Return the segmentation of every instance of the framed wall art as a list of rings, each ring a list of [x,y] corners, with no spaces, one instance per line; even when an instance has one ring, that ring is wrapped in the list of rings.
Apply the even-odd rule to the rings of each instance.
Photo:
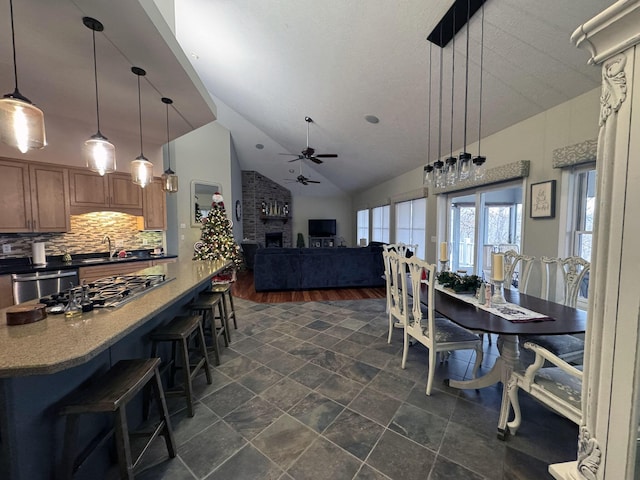
[[[551,180],[543,182],[537,183],[531,185],[530,196],[530,218],[540,218],[542,219],[555,217],[556,180]]]

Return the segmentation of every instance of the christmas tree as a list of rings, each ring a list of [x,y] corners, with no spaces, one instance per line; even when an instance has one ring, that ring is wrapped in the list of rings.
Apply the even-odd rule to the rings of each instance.
[[[240,247],[235,241],[232,234],[232,222],[227,218],[222,195],[216,192],[212,197],[212,207],[207,217],[202,218],[201,237],[201,241],[197,242],[193,259],[196,260],[217,260],[224,259],[232,261],[231,271],[242,266],[242,257]]]

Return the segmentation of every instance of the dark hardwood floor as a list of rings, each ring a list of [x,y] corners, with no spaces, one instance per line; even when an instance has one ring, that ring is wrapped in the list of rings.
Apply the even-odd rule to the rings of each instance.
[[[386,287],[364,288],[317,289],[316,290],[269,292],[256,292],[254,288],[253,275],[252,271],[246,270],[237,273],[237,279],[233,286],[233,295],[241,298],[259,303],[274,303],[335,300],[352,300],[376,298],[385,298],[386,294]]]

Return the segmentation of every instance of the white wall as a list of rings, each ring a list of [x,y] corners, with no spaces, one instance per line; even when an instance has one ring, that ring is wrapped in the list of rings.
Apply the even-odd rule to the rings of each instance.
[[[180,187],[176,197],[177,205],[177,218],[168,218],[168,226],[167,239],[176,238],[178,242],[177,250],[173,244],[168,245],[168,251],[179,255],[182,260],[193,258],[193,244],[200,239],[201,231],[200,227],[191,227],[191,192],[190,185],[192,180],[220,183],[222,187],[222,194],[225,199],[226,214],[231,220],[233,212],[233,185],[231,177],[231,143],[229,131],[217,122],[212,122],[175,140],[175,170],[179,177]]]
[[[355,223],[351,199],[346,196],[327,198],[318,197],[296,196],[292,191],[292,223],[293,245],[295,247],[298,233],[302,233],[305,240],[305,246],[309,247],[308,236],[308,219],[336,219],[337,227],[337,237],[343,237],[347,246],[354,246],[353,239],[353,227]],[[342,239],[338,238],[338,246]]]
[[[557,179],[557,203],[563,195],[560,184],[561,170],[552,168],[552,158],[553,150],[597,137],[600,89],[595,89],[589,92],[483,139],[481,153],[487,157],[487,169],[521,160],[531,160],[530,173],[526,185],[523,251],[533,256],[548,255],[557,255],[559,224],[558,214],[555,219],[543,220],[531,220],[528,215],[529,189],[530,184],[553,179]],[[388,203],[390,198],[422,187],[422,166],[358,194],[353,196],[353,210],[372,207]],[[436,234],[437,212],[435,197],[431,196],[428,200],[427,225],[427,239]],[[427,260],[436,260],[436,245],[427,240]],[[466,149],[473,155],[477,155],[477,144],[472,144]]]

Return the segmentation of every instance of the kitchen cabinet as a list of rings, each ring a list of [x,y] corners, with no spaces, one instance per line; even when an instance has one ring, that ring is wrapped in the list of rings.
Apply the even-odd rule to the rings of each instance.
[[[14,305],[13,298],[12,284],[11,275],[0,275],[0,308],[3,308]]]
[[[42,232],[67,232],[70,228],[70,220],[69,185],[65,168],[53,165],[24,162],[7,159],[0,159],[0,191],[2,195],[0,203],[0,233]]]
[[[143,209],[143,195],[142,188],[131,181],[130,175],[117,173],[102,175],[86,170],[69,169],[69,182],[71,214],[79,214],[97,211],[116,211],[136,215],[142,215]]]
[[[138,261],[122,263],[112,263],[104,265],[81,267],[79,269],[79,280],[81,284],[85,281],[89,282],[103,278],[112,276],[129,274],[151,266],[152,266],[152,260],[145,260],[143,261]]]
[[[167,226],[166,217],[166,195],[162,187],[162,180],[158,177],[143,189],[143,221],[142,230],[166,230]]]

